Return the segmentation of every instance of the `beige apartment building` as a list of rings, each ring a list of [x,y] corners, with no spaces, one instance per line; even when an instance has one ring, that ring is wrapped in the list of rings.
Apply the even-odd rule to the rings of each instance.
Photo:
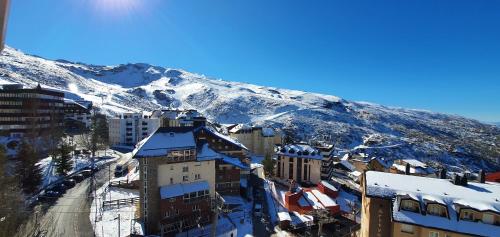
[[[500,185],[492,183],[485,183],[483,178],[480,182],[463,181],[459,182],[450,180],[372,171],[366,171],[362,179],[362,210],[361,237],[449,237],[476,236],[500,236]]]
[[[9,2],[11,0],[0,0],[0,52],[3,50],[5,42],[5,38],[7,25],[8,12]]]
[[[271,158],[274,153],[274,148],[276,144],[281,144],[281,137],[278,132],[271,128],[267,128],[255,126],[251,126],[243,124],[239,124],[235,126],[230,126],[228,131],[230,136],[236,139],[246,146],[254,155],[262,156],[267,158]]]
[[[275,171],[276,177],[283,180],[293,180],[299,183],[307,183],[316,184],[321,181],[321,170],[323,157],[320,151],[306,144],[290,144],[279,148],[277,155],[277,159]]]

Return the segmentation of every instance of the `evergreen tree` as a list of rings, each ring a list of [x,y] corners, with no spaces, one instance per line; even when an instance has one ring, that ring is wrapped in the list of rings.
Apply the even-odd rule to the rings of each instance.
[[[262,164],[265,172],[268,174],[273,174],[274,170],[275,162],[274,160],[268,157],[266,157],[266,158],[262,160]]]
[[[20,185],[23,191],[27,194],[31,194],[35,192],[38,188],[41,182],[41,171],[37,164],[37,155],[35,151],[31,145],[27,142],[23,141],[20,145],[17,156],[17,175],[19,179]]]
[[[63,176],[67,174],[68,172],[72,170],[73,164],[73,162],[71,158],[71,152],[73,151],[74,147],[65,142],[62,142],[58,150],[59,150],[59,155],[55,161],[57,166],[56,171],[59,175]]]
[[[11,176],[7,176],[5,168],[6,168],[7,159],[5,154],[5,150],[3,146],[0,146],[0,204],[0,210],[3,210],[0,214],[0,236],[13,236],[16,232],[17,228],[20,224],[24,218],[25,212],[23,212],[24,206],[22,195],[15,182],[15,178]]]

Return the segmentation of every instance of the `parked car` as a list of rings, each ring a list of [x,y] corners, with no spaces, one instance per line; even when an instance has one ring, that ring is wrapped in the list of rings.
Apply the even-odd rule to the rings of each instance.
[[[67,179],[63,181],[63,183],[66,187],[71,188],[72,188],[76,185],[76,181],[74,179],[70,178],[71,179]]]
[[[84,178],[90,177],[92,174],[92,170],[88,169],[84,169],[86,170],[82,170],[78,173],[84,176]]]
[[[259,217],[263,216],[262,215],[262,205],[258,203],[257,202],[254,206],[254,216]]]
[[[62,196],[62,193],[56,191],[48,190],[50,191],[45,191],[43,194],[38,197],[38,200],[44,202],[52,202],[58,200],[56,199]]]
[[[57,184],[46,190],[47,191],[54,191],[62,194],[66,192],[67,188],[63,183],[58,183],[60,184]]]
[[[80,173],[76,174],[75,174],[72,176],[70,177],[73,179],[77,182],[80,182],[86,178]]]

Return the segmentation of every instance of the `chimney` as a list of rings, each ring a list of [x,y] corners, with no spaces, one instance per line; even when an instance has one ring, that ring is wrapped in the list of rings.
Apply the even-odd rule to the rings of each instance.
[[[467,186],[468,184],[467,176],[465,175],[464,174],[461,178],[460,184],[463,186]]]
[[[481,169],[479,172],[478,179],[480,180],[477,180],[481,183],[485,183],[485,171]]]
[[[445,168],[443,168],[440,170],[439,177],[441,179],[446,179],[447,173],[446,175],[447,172]]]
[[[411,164],[407,163],[405,169],[405,173],[406,175],[410,175],[410,165]]]

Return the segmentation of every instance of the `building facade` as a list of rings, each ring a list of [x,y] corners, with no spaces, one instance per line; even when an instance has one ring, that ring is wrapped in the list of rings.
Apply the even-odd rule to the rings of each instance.
[[[145,225],[146,234],[158,234],[162,236],[173,236],[177,233],[187,231],[193,228],[209,224],[213,219],[213,209],[212,202],[218,194],[239,195],[241,191],[240,182],[241,178],[250,168],[244,163],[247,158],[241,147],[235,142],[202,123],[193,122],[193,126],[172,126],[160,127],[150,136],[137,144],[137,148],[134,152],[134,158],[139,159],[140,181],[140,210],[141,218]]]
[[[111,145],[125,145],[132,146],[136,144],[153,133],[158,128],[160,123],[160,119],[152,117],[143,113],[125,113],[116,118],[112,118],[108,119],[109,127],[109,140]]]
[[[64,92],[43,88],[39,85],[34,88],[25,88],[21,85],[16,84],[14,85],[4,85],[0,92],[0,133],[4,136],[21,137],[28,133],[38,136],[45,132],[49,132],[53,129],[63,129],[64,109]]]
[[[76,101],[68,99],[64,99],[64,115],[65,125],[67,129],[76,129],[74,130],[82,129],[86,129],[90,128],[91,124],[91,116],[92,102],[88,101]]]
[[[474,236],[500,236],[500,206],[498,202],[500,195],[500,186],[492,183],[476,182],[451,182],[450,180],[371,171],[367,171],[363,176],[362,187],[362,212],[361,235],[366,237],[379,236],[387,237],[396,236],[408,237],[413,236],[429,237]]]
[[[276,137],[280,137],[278,132],[271,128],[266,128],[255,126],[251,126],[243,124],[240,124],[232,127],[228,130],[230,136],[236,139],[246,146],[253,154],[258,156],[262,156],[266,158],[271,158],[274,153],[274,149],[276,144]]]
[[[320,151],[306,144],[294,144],[281,147],[277,153],[276,171],[275,172],[277,178],[284,180],[293,180],[298,183],[307,183],[316,184],[321,181],[321,170],[323,157],[320,152]]]

